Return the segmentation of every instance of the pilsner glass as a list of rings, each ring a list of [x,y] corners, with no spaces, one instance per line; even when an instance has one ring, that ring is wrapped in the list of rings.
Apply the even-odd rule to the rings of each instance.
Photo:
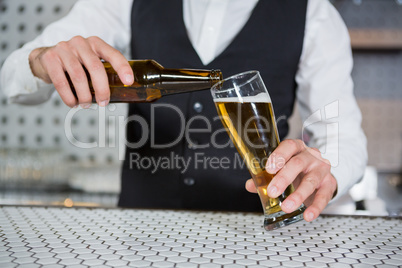
[[[270,174],[265,171],[265,167],[269,156],[279,144],[279,140],[273,107],[269,94],[258,71],[251,71],[235,75],[216,84],[210,89],[219,115],[232,141],[245,162],[257,189],[264,211],[264,229],[271,230],[288,225],[303,219],[303,212],[306,208],[303,204],[294,212],[287,214],[281,210],[281,204],[294,190],[293,185],[288,186],[286,190],[277,198],[270,198],[267,194],[267,188],[274,175]]]

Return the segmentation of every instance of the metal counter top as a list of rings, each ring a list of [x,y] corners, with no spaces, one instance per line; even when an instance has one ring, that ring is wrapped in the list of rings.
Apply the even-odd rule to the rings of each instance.
[[[278,266],[295,267],[397,267],[402,265],[402,218],[339,216],[321,216],[312,223],[300,222],[278,230],[267,232],[262,228],[263,214],[241,213],[199,212],[182,211],[85,208],[33,207],[0,206],[0,267],[128,267],[274,267]]]

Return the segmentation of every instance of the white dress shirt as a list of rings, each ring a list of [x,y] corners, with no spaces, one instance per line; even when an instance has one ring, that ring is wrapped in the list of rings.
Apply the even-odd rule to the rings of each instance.
[[[352,59],[348,32],[339,14],[327,0],[309,0],[307,10],[304,43],[296,78],[298,84],[297,97],[306,132],[311,138],[309,146],[318,148],[323,153],[323,157],[329,159],[332,165],[332,173],[338,181],[338,197],[344,193],[362,177],[367,160],[366,139],[361,127],[361,115],[353,94],[353,83],[351,77]],[[131,37],[131,9],[133,0],[115,0],[111,6],[110,0],[79,0],[66,17],[49,25],[41,35],[10,55],[4,64],[1,74],[1,87],[11,102],[26,104],[36,104],[48,100],[55,90],[52,86],[33,76],[28,63],[28,55],[34,48],[54,45],[59,42],[68,40],[74,36],[79,35],[87,37],[96,35],[128,56]],[[205,66],[219,55],[231,42],[248,20],[258,0],[183,0],[183,17],[188,34],[192,44]]]

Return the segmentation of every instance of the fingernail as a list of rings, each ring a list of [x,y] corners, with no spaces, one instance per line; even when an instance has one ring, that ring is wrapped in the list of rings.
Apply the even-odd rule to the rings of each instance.
[[[272,155],[268,158],[268,160],[266,164],[266,171],[271,174],[275,173],[276,169],[275,160]]]
[[[253,186],[253,181],[249,180],[246,182],[246,190],[248,188],[252,188]]]
[[[103,107],[108,106],[106,105],[110,102],[107,100],[103,100],[105,101],[100,101],[99,104],[99,106]]]
[[[125,82],[127,85],[131,85],[134,81],[134,79],[133,75],[129,74],[126,74],[125,77]]]
[[[268,195],[271,197],[275,197],[277,192],[277,187],[273,186],[269,186],[268,189]]]
[[[308,221],[312,221],[314,218],[314,214],[311,212],[310,212],[306,214],[306,220]]]
[[[271,165],[270,163],[267,167],[266,165],[266,171],[271,174],[275,173],[276,169],[275,165],[273,162]]]
[[[85,109],[87,109],[92,105],[89,103],[84,103],[79,105],[81,106],[81,107]]]
[[[282,207],[284,207],[284,208],[289,210],[293,209],[293,208],[295,204],[293,201],[287,200],[282,203]]]

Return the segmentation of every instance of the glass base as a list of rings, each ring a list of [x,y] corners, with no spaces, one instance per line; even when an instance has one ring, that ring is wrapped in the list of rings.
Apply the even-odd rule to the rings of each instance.
[[[303,203],[298,209],[291,213],[287,214],[286,213],[282,211],[269,215],[265,215],[264,222],[264,226],[265,230],[269,231],[277,229],[297,222],[301,220],[303,220],[303,212],[304,212],[306,208]]]

